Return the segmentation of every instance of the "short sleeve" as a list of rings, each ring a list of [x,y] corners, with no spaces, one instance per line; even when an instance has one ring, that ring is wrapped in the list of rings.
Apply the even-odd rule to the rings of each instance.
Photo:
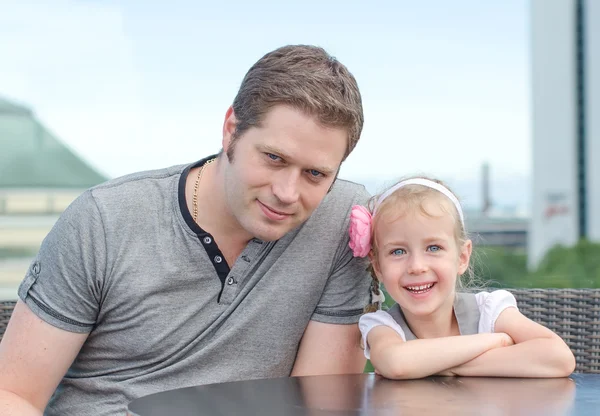
[[[90,190],[86,191],[73,202],[63,213],[43,241],[36,257],[33,261],[18,289],[18,296],[39,318],[54,326],[71,332],[84,333],[90,332],[95,324],[101,298],[101,292],[106,260],[106,247],[101,217]]]
[[[364,347],[365,358],[370,359],[370,349],[367,341],[367,337],[370,330],[378,326],[386,326],[391,328],[399,334],[404,341],[406,341],[406,337],[404,332],[398,323],[387,312],[379,310],[375,312],[364,314],[359,321],[359,328],[361,332],[362,344]]]
[[[372,279],[367,270],[368,262],[366,258],[354,257],[349,247],[349,237],[348,233],[349,219],[349,213],[352,205],[366,203],[369,194],[362,188],[352,199],[346,200],[347,208],[346,219],[339,222],[341,228],[331,231],[340,233],[338,244],[331,272],[311,319],[320,322],[338,324],[356,324],[363,313],[370,300],[370,286]],[[332,212],[327,215],[334,215]]]
[[[475,295],[476,297],[480,312],[479,333],[493,333],[496,320],[505,309],[511,307],[517,308],[516,298],[509,292],[505,290],[497,290],[490,293],[488,292],[481,292]]]

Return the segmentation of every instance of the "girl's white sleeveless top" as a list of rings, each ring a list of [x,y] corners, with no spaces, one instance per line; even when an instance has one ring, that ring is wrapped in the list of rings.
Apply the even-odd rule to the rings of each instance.
[[[497,290],[492,292],[478,292],[475,296],[479,309],[480,315],[478,329],[478,333],[490,333],[494,332],[494,326],[498,317],[506,308],[511,307],[517,308],[516,299],[511,293],[505,290]],[[364,314],[359,321],[359,326],[362,337],[362,345],[365,347],[364,352],[366,358],[370,360],[370,350],[367,341],[367,336],[370,330],[377,326],[383,325],[394,329],[401,337],[406,342],[406,337],[404,331],[391,315],[384,311],[380,310],[375,312]]]

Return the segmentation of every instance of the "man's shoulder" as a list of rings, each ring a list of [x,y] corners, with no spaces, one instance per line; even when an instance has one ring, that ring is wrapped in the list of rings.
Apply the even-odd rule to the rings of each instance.
[[[154,211],[158,209],[170,209],[176,205],[179,180],[182,173],[190,165],[178,165],[165,168],[136,172],[112,179],[88,189],[72,205],[71,214],[75,215],[97,210],[104,215],[103,220],[115,221],[120,224],[131,220],[142,215],[150,210]]]
[[[312,229],[317,229],[324,233],[329,232],[333,229],[346,229],[351,209],[353,205],[366,205],[370,196],[364,185],[341,179],[337,179],[331,189],[318,208],[312,215],[308,223],[313,225]]]
[[[174,178],[178,178],[188,165],[176,165],[170,167],[159,169],[141,171],[128,174],[109,180],[90,189],[94,196],[108,194],[129,193],[138,189],[142,192],[146,192],[152,190],[147,187],[149,182],[153,182],[160,187],[160,184],[169,182]]]
[[[139,217],[149,210],[153,210],[169,208],[176,203],[178,179],[188,165],[178,165],[162,169],[142,171],[112,179],[88,189],[78,196],[65,210],[61,215],[62,222],[73,224],[94,223],[91,225],[99,225],[94,221],[90,221],[91,218],[96,218],[99,213],[106,228],[109,222],[121,226]],[[161,205],[161,200],[166,202]]]
[[[324,203],[336,205],[345,208],[349,206],[357,204],[364,205],[368,202],[370,195],[365,186],[361,184],[347,180],[338,178],[334,183],[330,191],[324,201]]]

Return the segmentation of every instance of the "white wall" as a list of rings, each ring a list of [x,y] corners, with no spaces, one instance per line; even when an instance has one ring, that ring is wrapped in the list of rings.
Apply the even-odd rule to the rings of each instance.
[[[528,253],[529,265],[535,267],[549,248],[558,243],[567,245],[574,244],[578,237],[576,178],[576,123],[575,32],[575,0],[531,0],[531,48],[532,66],[531,70],[533,130],[533,173],[532,214]]]
[[[588,236],[591,240],[600,241],[600,2],[596,0],[587,0],[586,5],[586,61],[587,65],[586,70],[587,117],[586,122],[587,138],[586,147],[587,183],[587,208]]]

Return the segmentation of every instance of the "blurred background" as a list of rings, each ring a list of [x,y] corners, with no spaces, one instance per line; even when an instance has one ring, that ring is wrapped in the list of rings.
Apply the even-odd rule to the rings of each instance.
[[[0,299],[16,299],[16,289],[45,235],[68,204],[86,188],[131,172],[193,162],[220,150],[223,118],[247,69],[266,52],[286,44],[315,44],[323,47],[345,64],[356,77],[363,96],[365,127],[357,148],[344,164],[340,176],[364,184],[373,194],[402,176],[422,173],[439,177],[450,184],[465,205],[467,225],[476,246],[475,271],[493,287],[600,287],[600,218],[594,213],[600,213],[600,2],[595,0],[505,0],[498,2],[475,0],[369,0],[240,1],[216,2],[181,0],[150,2],[135,0],[0,0]]]

